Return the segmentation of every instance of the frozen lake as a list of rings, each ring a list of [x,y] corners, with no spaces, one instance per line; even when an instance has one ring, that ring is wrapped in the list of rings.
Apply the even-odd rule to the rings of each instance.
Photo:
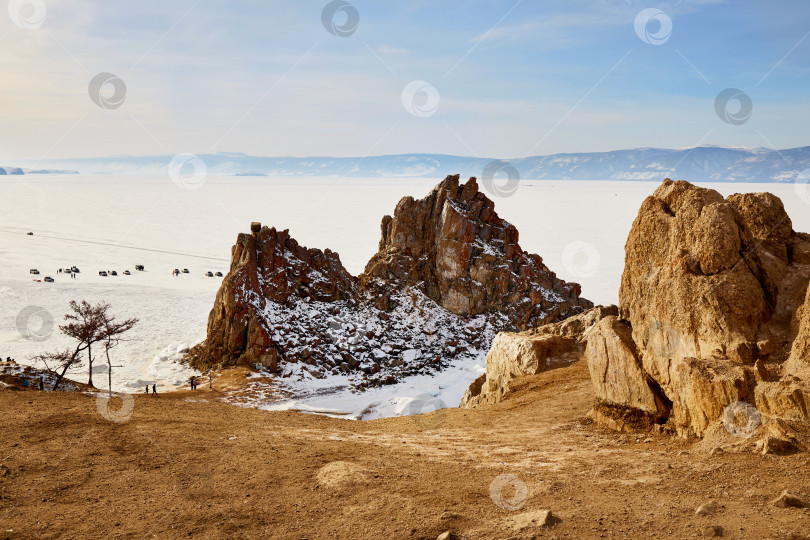
[[[204,339],[207,318],[221,279],[205,277],[206,271],[227,273],[231,248],[239,232],[248,232],[251,220],[288,230],[303,245],[336,251],[349,271],[357,275],[377,249],[382,215],[391,214],[400,197],[423,197],[440,179],[380,179],[209,177],[196,190],[179,188],[167,177],[89,176],[0,176],[0,354],[22,362],[35,353],[62,348],[70,343],[56,331],[39,341],[24,338],[16,327],[20,312],[32,306],[59,325],[71,299],[110,302],[114,314],[139,317],[140,323],[115,353],[115,363],[125,365],[113,372],[116,389],[140,392],[144,383],[157,381],[165,390],[183,383],[191,373],[171,361],[172,353]],[[642,200],[660,184],[637,182],[524,181],[510,198],[493,196],[498,213],[518,228],[523,249],[542,255],[546,264],[563,279],[582,283],[583,295],[597,303],[617,303],[625,240]],[[810,231],[810,207],[793,184],[704,184],[726,195],[737,192],[770,191],[781,197],[797,231]],[[459,372],[451,393],[442,399],[455,406],[468,382],[480,371],[468,367]],[[74,265],[82,269],[76,281],[57,273],[57,269]],[[117,270],[119,277],[99,277],[99,270]],[[191,273],[172,278],[173,268],[188,268]],[[55,283],[34,282],[47,275],[56,279]],[[146,272],[135,272],[135,264],[144,264]],[[41,276],[29,275],[30,268],[40,269]],[[97,384],[107,379],[105,365]],[[38,332],[36,318],[31,331]],[[132,276],[121,275],[128,268]]]

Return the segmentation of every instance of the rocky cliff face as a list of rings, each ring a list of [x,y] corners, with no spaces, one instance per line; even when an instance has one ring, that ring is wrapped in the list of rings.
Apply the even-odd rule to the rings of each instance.
[[[268,313],[276,306],[293,306],[299,302],[313,300],[323,302],[345,301],[353,303],[357,294],[356,281],[343,267],[337,254],[329,250],[323,251],[302,247],[285,231],[263,227],[258,223],[252,223],[251,234],[240,234],[232,251],[231,268],[217,294],[214,306],[209,316],[205,346],[195,350],[193,363],[198,366],[260,363],[275,371],[280,353],[277,341],[273,339],[274,328],[267,322]]]
[[[517,327],[523,329],[567,317],[593,305],[580,297],[579,285],[560,280],[544,265],[541,257],[523,251],[518,243],[518,230],[497,215],[492,201],[479,191],[475,178],[460,186],[458,175],[447,178],[422,199],[404,198],[398,204],[393,216],[384,216],[379,251],[367,264],[364,276],[382,279],[398,287],[417,285],[432,299],[451,312],[461,315],[475,315],[491,312],[504,312]]]
[[[358,374],[358,386],[392,383],[399,377],[440,369],[455,359],[476,357],[487,350],[498,330],[513,330],[536,321],[556,321],[593,305],[579,296],[579,285],[562,282],[542,264],[542,258],[519,249],[516,229],[496,215],[493,203],[479,192],[474,178],[461,187],[457,176],[445,178],[424,200],[402,199],[393,217],[384,218],[380,252],[374,256],[359,279],[349,275],[334,252],[303,248],[285,231],[281,232],[253,223],[250,234],[240,234],[232,252],[231,268],[219,291],[209,318],[206,341],[190,351],[189,362],[202,370],[217,365],[260,365],[283,374],[321,378],[331,374]]]
[[[620,421],[627,411],[637,411],[685,436],[704,436],[717,422],[728,421],[729,408],[742,401],[770,417],[810,422],[805,364],[806,352],[802,319],[807,309],[806,289],[810,276],[810,236],[795,232],[779,198],[767,193],[734,195],[725,199],[715,191],[668,180],[643,203],[626,243],[626,258],[620,293],[620,320],[603,326],[588,339],[588,359],[598,400],[595,414],[608,423]],[[622,344],[610,348],[602,343]]]
[[[603,425],[622,430],[657,427],[686,437],[725,434],[742,441],[759,435],[762,448],[810,448],[810,235],[795,232],[779,198],[767,193],[734,195],[724,199],[718,192],[667,179],[642,205],[628,238],[618,313],[608,314],[594,310],[569,320],[586,319],[593,312],[597,318],[574,335],[574,341],[586,346],[559,348],[558,339],[542,338],[547,357],[564,357],[585,352],[596,396],[593,418]],[[508,388],[508,378],[535,372],[539,335],[555,336],[555,324],[528,332],[498,335],[489,354],[486,377],[472,385],[462,405],[470,406],[497,401]]]

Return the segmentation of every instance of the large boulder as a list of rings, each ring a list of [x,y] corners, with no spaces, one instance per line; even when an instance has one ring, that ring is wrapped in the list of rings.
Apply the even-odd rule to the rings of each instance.
[[[653,363],[665,363],[671,358],[706,357],[716,354],[727,356],[741,363],[752,363],[755,343],[768,338],[762,324],[773,315],[776,298],[775,286],[765,271],[756,249],[753,235],[744,225],[733,204],[724,200],[719,193],[683,182],[666,182],[643,203],[626,243],[626,260],[620,288],[620,315],[631,324],[635,341]]]
[[[586,339],[587,343],[585,354],[589,360],[588,365],[596,396],[600,405],[598,412],[607,418],[611,417],[617,412],[623,416],[626,409],[638,410],[645,417],[654,422],[667,417],[672,405],[667,403],[658,386],[649,378],[645,376],[641,361],[632,338],[630,327],[615,316],[608,316],[597,323]]]
[[[731,406],[743,402],[756,405],[760,412],[772,418],[808,422],[807,351],[807,284],[810,279],[810,236],[795,232],[779,198],[767,193],[732,195],[725,200],[719,193],[681,181],[666,180],[642,205],[627,240],[625,266],[620,289],[620,321],[603,321],[588,339],[587,356],[597,397],[596,409],[620,406],[655,416],[683,436],[704,436],[711,426],[721,422]]]
[[[393,216],[385,216],[381,222],[382,236],[377,254],[372,257],[365,269],[364,278],[379,278],[397,285],[419,285],[429,297],[451,312],[462,315],[475,315],[490,312],[504,312],[516,327],[522,329],[559,320],[592,307],[592,303],[580,297],[579,284],[564,282],[545,266],[541,256],[524,252],[518,243],[519,234],[515,227],[498,216],[493,202],[479,189],[475,177],[462,185],[456,175],[447,177],[423,199],[403,198],[397,206]]]
[[[483,405],[490,405],[500,402],[508,392],[510,381],[518,377],[537,374],[552,368],[566,365],[578,359],[583,354],[588,333],[602,318],[618,313],[615,306],[605,307],[599,306],[563,321],[542,326],[518,333],[502,332],[497,335],[486,357],[486,373],[474,381],[463,396],[460,407],[465,408],[473,408]]]

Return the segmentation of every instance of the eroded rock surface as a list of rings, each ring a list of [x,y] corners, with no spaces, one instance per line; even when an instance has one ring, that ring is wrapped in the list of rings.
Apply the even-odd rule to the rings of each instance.
[[[808,422],[805,361],[807,352],[800,319],[804,316],[810,267],[807,255],[810,242],[808,235],[795,232],[780,200],[769,193],[737,194],[724,199],[719,193],[684,182],[666,181],[643,203],[629,235],[620,293],[620,316],[626,323],[613,322],[632,332],[632,342],[625,347],[606,348],[604,333],[592,333],[587,347],[599,408],[622,407],[650,413],[650,392],[668,408],[659,419],[683,436],[704,436],[711,425],[722,421],[727,408],[738,402],[753,404],[760,412],[772,417]],[[622,373],[623,384],[606,384],[603,373]],[[629,359],[635,346],[635,363]]]
[[[628,324],[620,320],[615,316],[608,316],[597,323],[586,339],[586,354],[589,359],[589,368],[597,399],[603,404],[620,408],[625,407],[628,400],[636,405],[634,407],[654,422],[666,418],[672,406],[664,402],[660,393],[654,390],[655,383],[645,376],[641,360],[631,334],[631,329]]]
[[[427,295],[449,311],[461,315],[476,315],[491,312],[505,313],[517,328],[522,329],[562,319],[593,306],[589,301],[580,298],[580,285],[562,281],[544,265],[541,256],[524,252],[518,243],[519,232],[513,225],[499,217],[494,208],[494,203],[479,190],[475,178],[460,186],[458,175],[447,178],[422,199],[404,198],[398,203],[393,216],[384,216],[379,251],[366,265],[365,276],[384,280],[399,287],[418,284]]]
[[[205,346],[197,348],[192,360],[195,366],[261,364],[275,371],[280,351],[272,336],[273,329],[259,315],[272,303],[283,306],[305,300],[325,302],[343,301],[354,302],[357,294],[356,281],[343,267],[336,253],[305,248],[291,238],[288,231],[279,231],[254,223],[250,234],[240,234],[232,251],[231,268],[217,294],[214,306],[209,316]]]
[[[587,344],[582,355],[572,341],[562,348],[551,326],[518,334],[498,334],[487,358],[487,374],[471,386],[462,405],[471,406],[498,401],[513,377],[536,372],[545,354],[587,358],[596,397],[592,418],[605,426],[621,430],[656,429],[690,437],[702,437],[768,453],[810,449],[810,235],[795,232],[779,198],[769,193],[737,194],[724,199],[719,193],[681,181],[666,180],[642,205],[628,238],[618,313],[587,312],[599,316],[574,341]],[[581,321],[585,314],[568,320]]]
[[[464,395],[460,407],[469,408],[498,403],[509,390],[510,381],[518,377],[536,374],[551,368],[565,365],[580,358],[584,350],[587,337],[597,323],[605,317],[619,313],[615,306],[605,307],[599,306],[560,322],[546,325],[519,333],[503,332],[496,336],[486,358],[486,372],[473,382]]]
[[[391,384],[400,377],[440,369],[457,359],[473,359],[486,352],[498,331],[519,329],[534,321],[557,321],[593,305],[579,296],[579,285],[562,281],[543,265],[540,257],[520,250],[517,230],[495,214],[494,203],[478,191],[475,178],[460,187],[458,176],[447,177],[424,199],[403,198],[392,217],[383,218],[380,252],[373,257],[359,279],[348,274],[336,253],[301,247],[287,232],[252,224],[250,234],[240,234],[234,247],[230,271],[224,279],[209,318],[206,341],[191,350],[189,362],[200,370],[215,366],[260,365],[283,376],[323,378],[331,374],[356,375],[357,386]]]

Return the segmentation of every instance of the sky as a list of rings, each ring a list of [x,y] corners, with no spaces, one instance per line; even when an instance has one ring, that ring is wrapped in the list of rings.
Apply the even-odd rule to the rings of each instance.
[[[629,0],[440,0],[327,2],[323,0],[189,0],[121,2],[94,0],[3,0],[9,9],[0,11],[0,161],[188,153],[235,152],[267,156],[353,156],[414,153],[438,153],[506,159],[563,152],[592,152],[641,147],[679,148],[700,145],[791,147],[806,146],[810,106],[810,2],[803,0],[680,0],[657,2]],[[719,110],[715,104],[726,89],[737,89]]]

